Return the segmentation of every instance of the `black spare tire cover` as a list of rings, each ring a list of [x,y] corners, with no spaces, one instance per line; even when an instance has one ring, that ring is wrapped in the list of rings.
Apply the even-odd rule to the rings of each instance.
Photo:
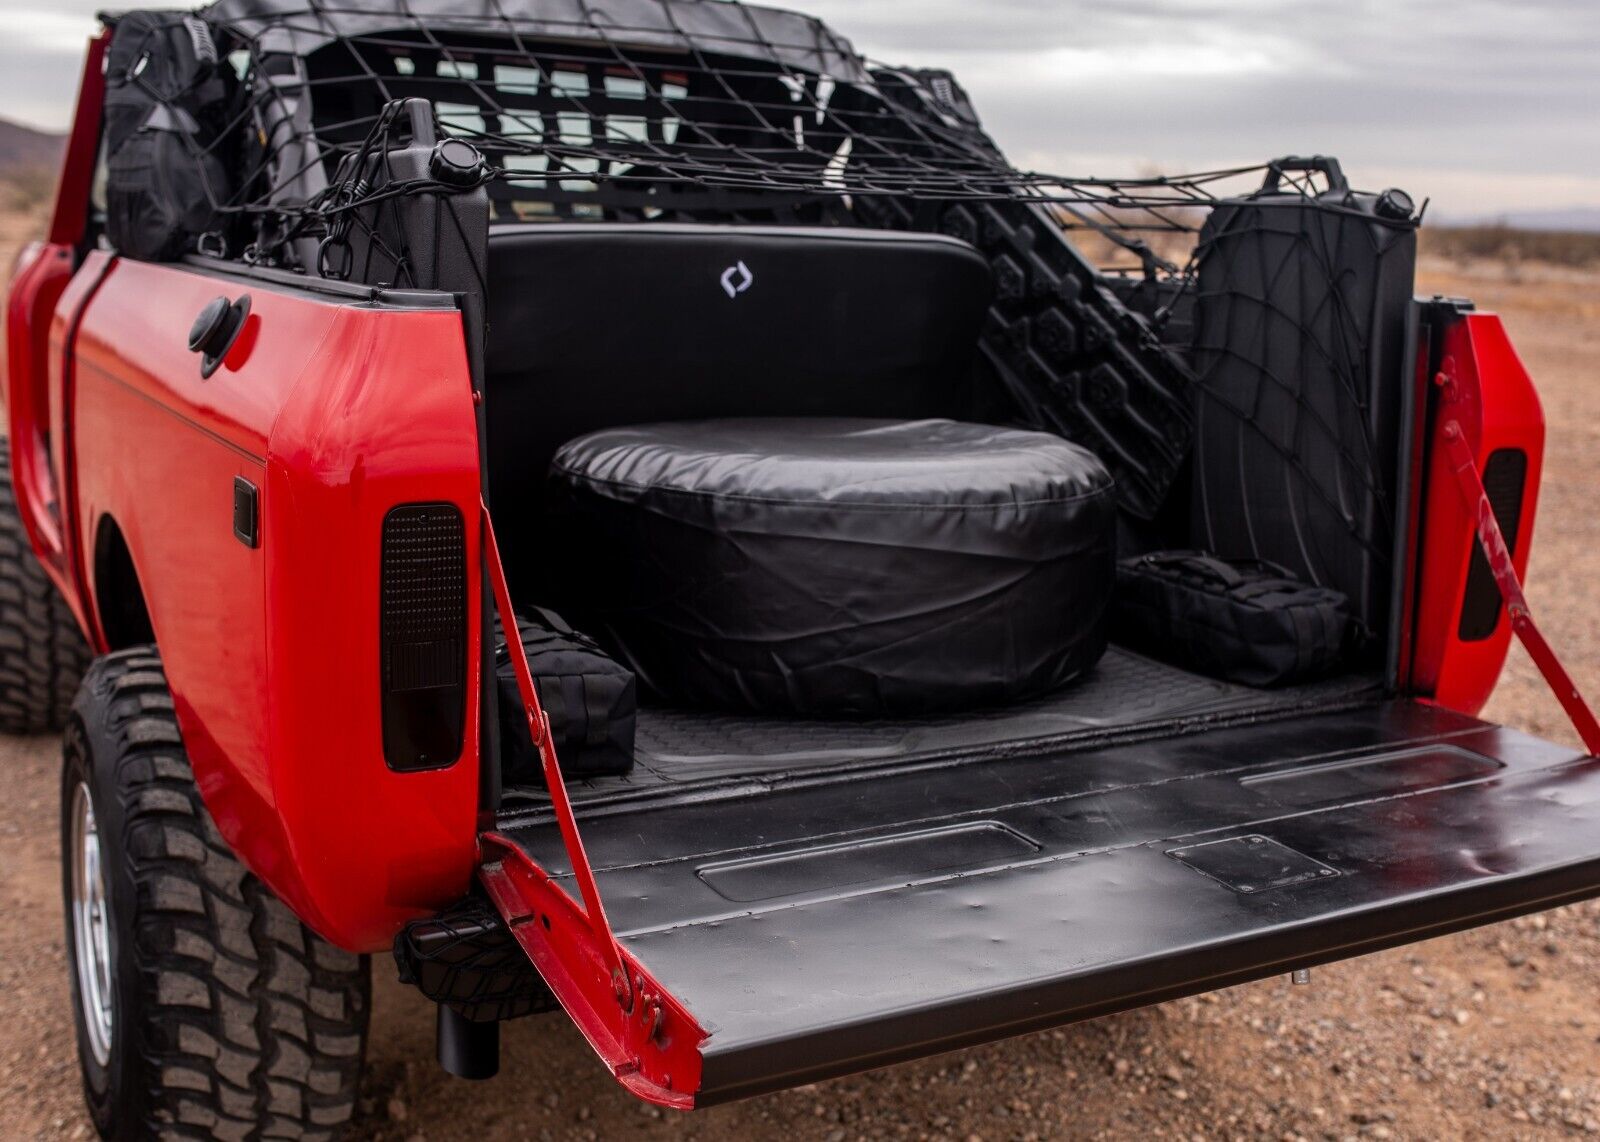
[[[570,441],[559,450],[552,464],[553,510],[569,574],[563,602],[630,664],[649,691],[671,702],[766,712],[863,715],[923,713],[1016,700],[1052,689],[1093,665],[1105,648],[1109,602],[1114,582],[1114,508],[1111,476],[1092,453],[1050,434],[941,420],[731,419],[636,426],[601,431]]]

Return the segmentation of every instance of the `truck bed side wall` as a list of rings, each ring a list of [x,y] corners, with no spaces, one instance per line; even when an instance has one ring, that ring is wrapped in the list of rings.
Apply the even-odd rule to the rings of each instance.
[[[88,42],[74,115],[60,169],[51,220],[43,242],[30,244],[16,262],[5,307],[6,357],[3,371],[7,429],[12,445],[12,479],[22,520],[47,574],[62,589],[81,625],[89,623],[75,588],[67,536],[62,532],[61,493],[50,453],[50,393],[61,361],[52,355],[54,313],[76,314],[78,304],[61,306],[63,296],[70,294],[80,302],[92,292],[96,272],[78,274],[78,255],[87,242],[90,217],[90,194],[95,171],[104,88],[103,64],[110,33],[103,32]]]
[[[1420,524],[1413,649],[1409,677],[1401,680],[1412,692],[1464,713],[1477,715],[1490,697],[1507,657],[1513,631],[1486,568],[1474,575],[1474,559],[1481,561],[1473,518],[1462,498],[1441,437],[1447,423],[1459,425],[1473,451],[1476,464],[1487,483],[1519,577],[1527,575],[1543,460],[1545,432],[1543,412],[1532,381],[1517,355],[1499,317],[1488,313],[1467,313],[1453,319],[1442,329],[1438,372],[1448,380],[1435,392]],[[1471,611],[1489,617],[1476,623],[1466,616]]]
[[[85,313],[77,335],[72,405],[78,551],[93,553],[98,530],[112,520],[126,538],[174,693],[184,740],[209,808],[226,840],[253,870],[323,935],[349,948],[379,949],[405,918],[439,907],[465,890],[474,863],[477,802],[477,638],[469,638],[467,735],[459,759],[442,770],[401,774],[385,765],[380,726],[379,573],[382,518],[396,503],[453,501],[468,522],[468,566],[476,566],[479,476],[472,404],[458,312],[357,305],[179,267],[122,260],[112,267]],[[209,380],[185,344],[190,322],[208,300],[250,293],[251,313],[237,345]],[[261,536],[253,549],[234,535],[234,481],[242,478],[258,490]],[[478,593],[473,582],[468,629],[478,631]]]

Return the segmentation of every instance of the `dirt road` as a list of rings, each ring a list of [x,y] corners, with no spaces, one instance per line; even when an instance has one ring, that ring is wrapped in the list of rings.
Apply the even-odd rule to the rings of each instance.
[[[376,997],[369,1071],[356,1136],[361,1139],[676,1138],[954,1138],[1540,1138],[1600,1133],[1600,907],[1590,904],[1317,970],[1309,988],[1272,980],[1084,1025],[687,1116],[664,1115],[626,1098],[559,1016],[508,1025],[501,1078],[479,1086],[447,1080],[432,1064],[430,1008],[396,983],[388,961],[375,961]],[[1499,268],[1434,270],[1423,288],[1466,295],[1502,312],[1543,391],[1552,429],[1529,594],[1583,685],[1600,696],[1600,340],[1600,278],[1523,266],[1513,281]],[[57,743],[46,739],[0,739],[0,1048],[0,1138],[87,1137],[78,1099],[58,901],[56,846]],[[1488,715],[1563,741],[1573,737],[1526,659],[1516,652]],[[8,235],[0,230],[0,265],[9,264]]]

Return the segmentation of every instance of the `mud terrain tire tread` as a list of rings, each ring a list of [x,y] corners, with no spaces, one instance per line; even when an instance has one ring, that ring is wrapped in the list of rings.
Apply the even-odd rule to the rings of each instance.
[[[0,733],[26,734],[60,730],[64,725],[79,683],[90,658],[89,648],[70,609],[36,559],[19,514],[10,476],[10,440],[0,437]]]
[[[112,1065],[121,1074],[97,1098],[94,1081],[85,1083],[96,1124],[112,1137],[333,1139],[353,1115],[371,1005],[368,958],[339,950],[316,936],[232,855],[203,804],[183,746],[160,659],[153,648],[136,648],[98,658],[85,677],[66,735],[66,784],[89,774],[116,923],[116,1027]]]

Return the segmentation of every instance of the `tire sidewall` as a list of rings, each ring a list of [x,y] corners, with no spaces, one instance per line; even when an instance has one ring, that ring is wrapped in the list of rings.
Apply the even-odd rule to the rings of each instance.
[[[12,734],[30,734],[62,729],[69,717],[68,710],[91,656],[89,646],[71,610],[37,558],[19,508],[16,490],[11,481],[9,440],[0,435],[0,576],[10,590],[0,613],[0,729]]]
[[[347,1124],[356,1107],[370,1002],[369,961],[323,943],[237,861],[216,831],[185,756],[171,696],[154,647],[109,652],[90,667],[79,690],[63,743],[61,836],[69,979],[85,1103],[99,1134],[108,1139],[184,1136],[332,1138]],[[110,967],[111,1042],[106,1064],[96,1063],[79,984],[72,881],[72,799],[81,781],[95,813],[104,888]]]
[[[143,1122],[142,1093],[136,1080],[141,1045],[136,1041],[143,1023],[143,996],[137,963],[128,946],[126,923],[136,914],[137,893],[124,845],[124,812],[113,775],[104,772],[116,758],[115,750],[100,742],[75,711],[64,734],[61,798],[62,881],[67,955],[74,1028],[86,1102],[94,1124],[104,1137],[118,1137],[120,1124]],[[113,968],[111,993],[112,1035],[108,1061],[104,1068],[95,1060],[88,1035],[79,982],[72,896],[72,795],[79,781],[86,783],[95,817],[111,915],[108,926]]]

